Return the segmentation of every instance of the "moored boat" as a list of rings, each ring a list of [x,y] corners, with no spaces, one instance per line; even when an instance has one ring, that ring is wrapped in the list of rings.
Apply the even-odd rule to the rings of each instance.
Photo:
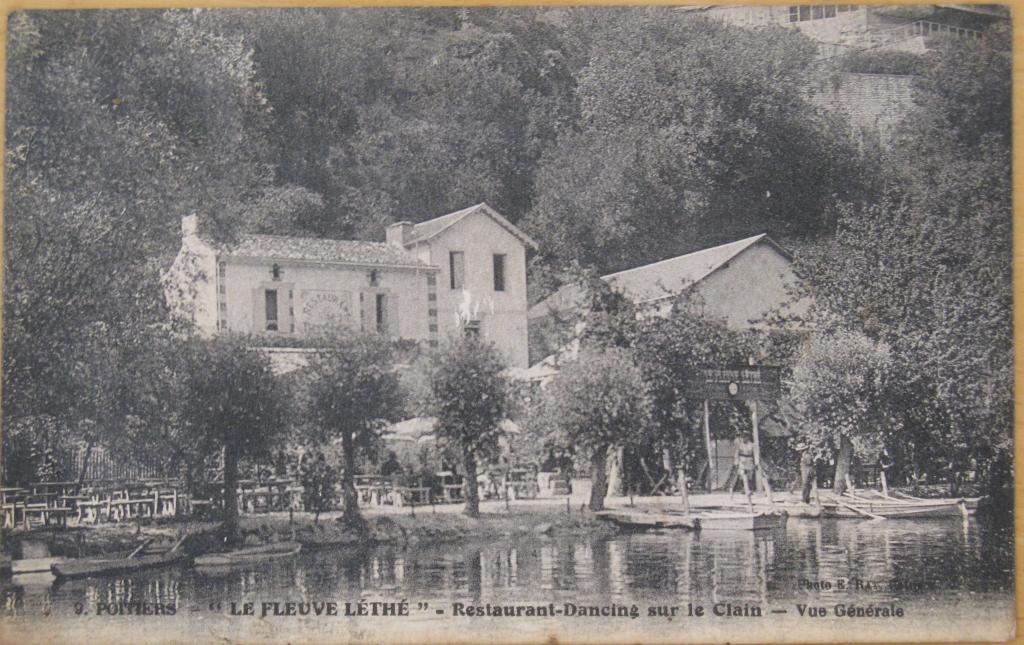
[[[785,512],[760,512],[711,511],[695,513],[701,531],[730,530],[766,530],[784,527],[788,516]]]
[[[67,560],[62,557],[42,557],[40,558],[29,558],[14,560],[11,563],[11,569],[12,575],[18,576],[22,575],[39,574],[43,573],[50,574],[52,565],[65,562]]]
[[[67,579],[128,573],[141,570],[172,565],[184,561],[188,555],[175,551],[154,555],[139,556],[128,558],[86,558],[70,560],[52,565],[51,570],[55,577],[59,579]]]
[[[51,565],[51,571],[58,580],[120,574],[177,564],[186,560],[189,555],[177,549],[186,537],[182,536],[171,548],[163,552],[146,554],[144,550],[153,539],[148,540],[126,556],[122,557],[109,556],[73,559],[61,562],[56,562]]]
[[[610,521],[624,528],[640,530],[668,528],[693,529],[698,528],[698,522],[693,516],[682,514],[636,510],[617,509],[600,511],[594,514],[603,519]]]
[[[194,558],[194,564],[198,567],[208,567],[227,566],[239,564],[252,564],[274,559],[293,556],[301,551],[301,543],[288,541],[253,547],[244,548],[228,552],[207,554]]]
[[[822,502],[823,517],[869,517],[873,515],[885,518],[919,518],[962,517],[965,511],[962,500],[924,500],[917,502],[889,502],[882,500],[843,500],[843,503],[829,502]]]
[[[636,510],[617,509],[601,511],[595,514],[625,528],[638,530],[671,528],[714,531],[719,530],[759,530],[785,527],[786,514],[772,511],[752,512],[724,509],[693,509],[690,513],[680,510]]]

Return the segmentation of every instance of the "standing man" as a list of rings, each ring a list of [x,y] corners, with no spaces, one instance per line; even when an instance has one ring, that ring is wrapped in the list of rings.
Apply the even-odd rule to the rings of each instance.
[[[816,467],[814,457],[810,447],[806,442],[802,441],[796,445],[796,449],[800,452],[800,470],[802,494],[802,501],[806,504],[810,504],[810,497],[816,477]]]
[[[736,448],[734,466],[736,469],[738,479],[742,479],[743,484],[744,494],[749,500],[751,492],[752,479],[754,475],[756,467],[754,456],[754,444],[752,438],[749,434],[744,434],[736,439]],[[735,491],[735,481],[730,488],[730,501]]]

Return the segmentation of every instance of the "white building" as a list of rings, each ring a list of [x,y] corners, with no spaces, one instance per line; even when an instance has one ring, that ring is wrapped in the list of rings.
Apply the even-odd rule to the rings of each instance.
[[[468,327],[496,344],[512,367],[526,367],[528,360],[526,281],[526,248],[536,248],[535,242],[484,203],[469,208],[418,224],[403,222],[388,227],[386,242],[373,242],[243,234],[234,244],[217,246],[199,235],[197,217],[191,216],[182,219],[182,246],[165,280],[169,305],[176,314],[190,320],[204,334],[227,331],[281,338],[310,338],[329,326],[338,326],[436,345],[447,336]]]

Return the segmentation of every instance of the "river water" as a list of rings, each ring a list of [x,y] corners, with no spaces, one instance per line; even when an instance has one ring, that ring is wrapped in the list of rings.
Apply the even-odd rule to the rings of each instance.
[[[558,536],[366,549],[322,550],[260,565],[213,571],[177,567],[122,577],[56,583],[17,580],[3,589],[5,619],[0,626],[33,636],[30,625],[49,624],[71,639],[104,635],[105,639],[206,641],[210,639],[302,641],[310,639],[440,641],[522,641],[554,636],[562,640],[587,637],[675,640],[790,641],[822,638],[899,640],[967,636],[979,639],[1008,636],[1013,616],[1013,529],[987,526],[974,520],[957,519],[868,521],[791,519],[785,528],[768,532],[704,532],[664,531],[589,538]],[[493,612],[539,612],[537,606],[560,611],[558,618],[494,617]],[[408,602],[408,616],[345,616],[377,610],[404,613],[402,601]],[[301,616],[302,611],[326,611],[334,602],[339,615]],[[158,611],[173,606],[174,615],[136,616],[137,611]],[[289,607],[288,602],[316,602]]]

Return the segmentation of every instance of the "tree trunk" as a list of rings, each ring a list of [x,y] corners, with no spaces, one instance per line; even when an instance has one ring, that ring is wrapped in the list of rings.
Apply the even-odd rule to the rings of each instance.
[[[594,450],[591,460],[591,476],[592,484],[589,508],[592,511],[599,511],[604,509],[603,504],[607,491],[607,479],[606,464],[607,446],[601,446]]]
[[[477,481],[477,465],[475,455],[470,449],[464,449],[463,453],[464,471],[464,486],[466,502],[464,512],[468,517],[479,518],[479,497]]]
[[[846,489],[846,479],[849,474],[853,451],[853,445],[849,438],[845,435],[841,435],[840,444],[840,449],[837,458],[833,486],[834,494],[841,495]]]
[[[620,448],[610,451],[607,459],[609,464],[608,471],[608,495],[615,496],[619,496],[623,495],[624,487],[624,448]]]
[[[355,458],[354,451],[354,438],[351,432],[345,431],[342,436],[343,458],[343,471],[341,479],[342,487],[343,517],[346,522],[355,522],[360,520],[361,516],[358,506],[358,498],[354,483]]]
[[[226,542],[230,546],[237,544],[239,537],[239,516],[237,495],[238,479],[238,460],[237,447],[230,441],[225,444],[223,451],[224,469],[223,522],[222,527]]]
[[[86,448],[81,467],[78,477],[77,484],[78,489],[81,489],[86,475],[91,455],[94,445],[94,441],[90,438],[87,442]]]

